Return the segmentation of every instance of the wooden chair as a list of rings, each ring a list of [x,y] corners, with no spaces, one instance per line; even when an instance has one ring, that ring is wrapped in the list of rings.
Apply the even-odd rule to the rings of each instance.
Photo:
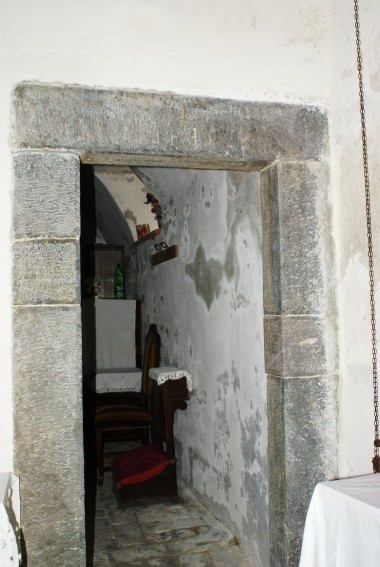
[[[96,369],[92,387],[95,397],[94,401],[94,406],[98,409],[104,406],[123,404],[141,404],[141,392],[136,392],[128,391],[122,392],[102,391],[100,387],[99,392],[96,378],[99,372],[106,376],[108,370],[100,370]],[[124,372],[127,376],[129,371],[133,374],[141,368],[142,348],[142,342],[141,338],[142,334],[141,309],[141,304],[140,300],[136,300],[135,319],[134,331],[135,339],[134,343],[135,349],[135,368],[132,367],[133,363],[129,363],[130,368],[118,368],[113,371]],[[101,328],[101,321],[98,325],[96,322],[97,328]],[[109,369],[110,375],[112,377],[112,369]],[[141,378],[140,380],[140,389],[141,387]]]
[[[104,478],[104,441],[118,439],[141,439],[143,443],[148,442],[151,423],[150,400],[152,389],[152,381],[149,377],[150,368],[159,366],[161,341],[155,324],[151,324],[146,336],[143,360],[141,390],[140,396],[133,398],[131,403],[126,403],[123,395],[123,403],[119,403],[116,399],[108,405],[101,404],[95,411],[95,431],[96,453],[98,472],[98,483],[102,485]]]
[[[170,380],[161,385],[153,380],[153,388],[151,400],[151,410],[152,416],[151,433],[152,443],[125,453],[114,459],[112,466],[114,477],[114,490],[120,508],[151,501],[159,501],[169,499],[174,502],[180,500],[177,493],[176,464],[173,429],[175,411],[187,409],[188,391],[186,377],[175,380]]]

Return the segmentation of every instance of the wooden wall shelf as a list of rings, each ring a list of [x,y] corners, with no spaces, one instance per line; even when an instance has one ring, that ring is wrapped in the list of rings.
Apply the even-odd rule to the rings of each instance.
[[[162,230],[160,228],[151,232],[146,236],[138,240],[131,244],[131,249],[133,249],[142,244],[150,240],[153,240],[156,236],[160,235]]]
[[[173,245],[163,250],[152,255],[151,260],[152,258],[152,265],[155,266],[162,263],[175,258],[178,257],[179,252],[178,251],[178,245]]]

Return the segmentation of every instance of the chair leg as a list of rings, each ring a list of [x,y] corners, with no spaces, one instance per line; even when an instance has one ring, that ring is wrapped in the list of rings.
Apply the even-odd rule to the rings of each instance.
[[[144,428],[142,431],[142,444],[146,444],[149,443],[149,430],[148,428]]]
[[[99,431],[96,431],[96,457],[98,472],[98,485],[102,485],[104,481],[104,465],[103,444],[103,440],[102,431],[97,430]]]

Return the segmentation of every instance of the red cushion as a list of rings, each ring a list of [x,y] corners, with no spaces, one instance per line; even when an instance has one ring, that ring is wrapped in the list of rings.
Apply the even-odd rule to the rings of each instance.
[[[115,474],[117,480],[116,487],[120,488],[125,485],[143,482],[158,475],[168,466],[175,463],[175,459],[169,460],[166,454],[161,450],[152,444],[145,444],[112,459],[112,468]]]

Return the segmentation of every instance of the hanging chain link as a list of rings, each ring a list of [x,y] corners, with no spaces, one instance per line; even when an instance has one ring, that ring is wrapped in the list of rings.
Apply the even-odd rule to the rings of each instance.
[[[380,464],[379,449],[380,445],[379,432],[378,384],[377,361],[376,319],[375,308],[375,289],[373,259],[372,228],[368,158],[367,137],[366,130],[362,65],[358,0],[354,0],[354,10],[356,41],[357,62],[361,127],[365,197],[367,229],[368,254],[369,272],[370,304],[372,354],[373,387],[374,405],[374,448],[373,469],[375,473],[380,473]]]

